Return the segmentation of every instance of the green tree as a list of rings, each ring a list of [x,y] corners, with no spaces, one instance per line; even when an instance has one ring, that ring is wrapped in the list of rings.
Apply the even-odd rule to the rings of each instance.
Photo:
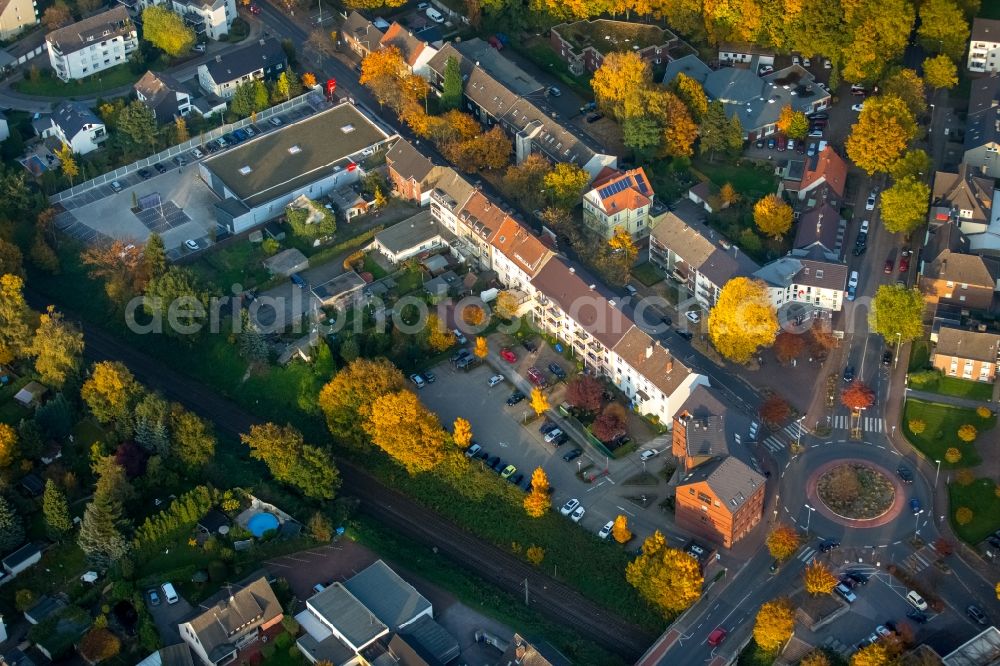
[[[319,499],[332,499],[340,484],[339,474],[328,453],[317,447],[304,443],[302,434],[291,425],[279,426],[272,423],[252,426],[249,433],[241,435],[241,439],[250,449],[251,457],[264,462],[276,479],[297,488],[308,497]]]
[[[943,88],[948,89],[954,88],[958,83],[958,74],[955,62],[945,54],[941,54],[936,56],[927,58],[923,61],[924,79],[928,86],[935,89]]]
[[[895,95],[902,99],[915,117],[919,117],[928,111],[924,82],[913,69],[905,68],[898,68],[889,75],[882,84],[881,91],[883,95]]]
[[[714,101],[708,104],[707,110],[701,120],[700,128],[699,151],[703,154],[709,153],[712,157],[717,152],[725,154],[731,154],[733,150],[733,143],[731,122],[726,115],[724,105],[719,101]],[[742,146],[742,129],[740,130],[739,145]]]
[[[591,180],[587,171],[576,165],[565,162],[560,162],[549,172],[544,177],[543,182],[554,205],[566,209],[572,209],[580,200],[584,190]]]
[[[845,144],[846,151],[851,160],[870,175],[881,172],[887,172],[900,157],[917,133],[917,125],[914,117],[904,100],[895,95],[880,95],[867,100],[851,133]]]
[[[240,353],[243,357],[252,362],[263,362],[268,360],[269,356],[269,351],[266,342],[264,338],[250,320],[250,316],[248,310],[242,310],[240,331],[238,337]]]
[[[167,263],[164,243],[161,236],[155,232],[150,234],[144,247],[142,260],[147,280],[160,277],[166,272]]]
[[[154,148],[157,142],[157,123],[152,111],[140,101],[134,100],[119,113],[117,129],[124,137],[128,145],[137,151],[146,152]],[[162,9],[159,7],[152,7],[148,9]]]
[[[5,497],[0,494],[0,552],[8,553],[21,546],[24,542],[25,534],[21,519]]]
[[[918,40],[925,50],[932,53],[948,55],[952,60],[960,60],[964,58],[970,35],[969,24],[961,8],[952,0],[925,0],[920,4],[919,13],[921,22],[917,32]]]
[[[47,530],[51,538],[59,540],[67,534],[72,528],[72,523],[69,512],[68,504],[64,493],[50,477],[46,482],[43,498],[43,513]]]
[[[438,102],[443,112],[452,109],[456,109],[461,108],[464,84],[458,60],[453,56],[448,58],[445,64],[442,93]]]
[[[707,112],[709,101],[700,82],[682,72],[678,74],[671,83],[670,88],[685,104],[696,122],[700,122]]]
[[[253,82],[247,82],[237,86],[231,99],[229,106],[230,110],[240,118],[247,117],[255,112],[255,94]]]
[[[930,189],[924,182],[911,177],[907,177],[897,181],[889,188],[885,190],[880,198],[880,208],[882,220],[885,228],[892,233],[903,233],[908,234],[922,224],[927,214]]]
[[[273,102],[278,103],[290,99],[290,87],[289,78],[287,72],[282,72],[274,82],[272,87],[271,98]]]
[[[909,0],[863,0],[844,7],[846,20],[850,25],[848,32],[848,40],[841,51],[842,75],[845,80],[852,82],[873,82],[878,79],[886,65],[900,58],[909,40],[915,17],[913,6]]]
[[[915,149],[908,151],[890,167],[890,174],[895,181],[899,181],[908,178],[920,180],[929,173],[932,165],[930,156],[923,149]]]
[[[127,555],[129,545],[121,530],[122,516],[121,506],[109,493],[96,493],[85,510],[78,538],[78,545],[92,562],[107,566]]]
[[[74,325],[65,321],[62,314],[57,312],[50,304],[46,313],[42,314],[29,353],[35,357],[35,368],[45,383],[60,389],[68,378],[77,372],[84,348],[83,333]]]
[[[263,80],[257,79],[247,83],[252,89],[254,108],[254,112],[260,112],[270,108],[270,97],[266,86]]]
[[[0,275],[11,274],[23,278],[23,256],[18,246],[5,240],[0,237]]]
[[[661,139],[662,127],[655,119],[641,116],[635,116],[624,119],[621,124],[622,128],[624,145],[640,155],[646,154],[660,145]]]
[[[918,289],[910,289],[901,285],[882,285],[878,289],[873,300],[872,307],[869,317],[869,325],[872,331],[881,335],[889,342],[905,342],[923,337],[922,319],[924,304],[923,297]]]
[[[154,454],[165,456],[170,453],[170,437],[168,424],[169,406],[166,400],[156,393],[147,393],[136,405],[132,414],[134,425],[133,429],[135,441],[144,448]]]
[[[169,425],[172,444],[171,452],[186,469],[197,469],[203,467],[213,459],[215,451],[216,440],[210,423],[185,409],[179,403],[172,403],[169,418]]]
[[[63,143],[61,148],[55,151],[60,163],[60,169],[63,175],[69,180],[72,185],[74,179],[79,173],[79,167],[76,161],[73,151],[69,145]]]
[[[197,40],[193,29],[185,24],[184,19],[179,15],[161,6],[150,6],[142,11],[143,38],[172,57],[177,57],[190,51]]]
[[[199,331],[208,306],[208,295],[190,269],[171,265],[164,274],[151,280],[147,285],[146,298],[143,303],[144,308],[148,314],[160,317],[167,335],[180,336],[194,335]]]

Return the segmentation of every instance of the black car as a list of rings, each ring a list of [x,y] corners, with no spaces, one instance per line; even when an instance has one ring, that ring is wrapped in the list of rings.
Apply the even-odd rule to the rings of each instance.
[[[853,589],[856,583],[850,576],[844,575],[839,578],[839,583],[845,587],[849,590]]]
[[[840,543],[834,540],[824,540],[819,544],[818,549],[820,553],[826,553],[830,551],[839,547]]]
[[[826,113],[817,113],[809,116],[810,120],[828,120],[830,116]]]
[[[849,366],[844,369],[843,375],[843,381],[848,383],[853,381],[855,378],[855,370],[854,366]]]
[[[542,434],[547,434],[553,430],[558,428],[557,424],[551,421],[547,420],[541,425],[539,429]]]
[[[137,173],[143,180],[148,179],[151,175],[148,170],[144,169],[140,169]]]
[[[885,350],[883,354],[881,359],[882,365],[887,367],[891,365],[893,357],[893,354],[891,350]]]
[[[855,256],[860,256],[865,253],[867,249],[867,245],[857,245],[851,253]]]
[[[923,624],[928,621],[928,617],[925,613],[915,610],[911,610],[906,613],[907,617],[913,620],[919,624]]]
[[[689,341],[693,339],[693,334],[688,331],[678,330],[677,335],[684,339]]]
[[[979,624],[984,626],[988,624],[987,618],[985,614],[981,609],[974,605],[969,605],[966,610],[967,615],[974,621]]]
[[[755,147],[758,149],[762,149],[764,147],[765,143],[763,138],[758,138],[755,143]]]
[[[166,173],[167,169],[162,163],[155,163],[154,168],[158,173],[162,174]]]
[[[507,406],[513,406],[519,403],[525,399],[525,394],[518,390],[516,390],[510,395],[506,401]]]
[[[492,456],[486,460],[486,465],[491,468],[495,468],[500,461],[500,456]]]
[[[911,471],[906,467],[901,465],[897,468],[896,472],[899,477],[904,483],[909,484],[913,483],[913,476]]]
[[[488,460],[490,454],[484,449],[479,449],[481,450],[474,455],[474,459]]]
[[[509,476],[507,480],[514,485],[520,485],[524,478],[524,476],[522,473],[518,473],[515,475],[510,477]]]
[[[566,443],[569,439],[569,435],[567,433],[563,432],[551,442],[552,445],[557,447],[561,446]]]
[[[586,120],[589,123],[593,123],[605,117],[602,113],[594,113],[587,117]]]
[[[869,579],[868,575],[862,572],[858,571],[847,571],[845,575],[851,580],[858,584],[862,585],[866,585]]]
[[[575,448],[563,455],[563,460],[568,462],[574,460],[582,455],[583,452],[581,448]]]
[[[456,364],[464,358],[471,357],[471,353],[466,349],[461,349],[455,354],[451,357],[451,363]]]
[[[430,371],[424,371],[422,374],[425,380],[429,383],[433,383],[436,381],[436,377],[434,373]]]
[[[498,456],[497,456],[494,464],[490,465],[491,469],[497,473],[500,473],[508,464]]]
[[[521,342],[523,348],[530,353],[531,353],[537,350],[537,345],[532,341],[527,339]]]
[[[898,630],[897,626],[894,622],[890,621],[886,621],[882,624],[893,633],[898,635]]]
[[[661,323],[665,324],[667,326],[671,326],[672,324],[672,318],[669,316],[663,316],[661,319]]]
[[[215,141],[204,144],[201,148],[202,152],[212,153],[216,152],[219,148]]]
[[[780,567],[780,561],[776,559],[774,560],[773,560],[769,568],[770,573],[774,574],[775,572],[776,574]]]
[[[1000,538],[991,535],[987,539],[987,543],[992,547],[996,548],[1000,548]]]
[[[565,380],[567,376],[566,372],[556,363],[551,363],[547,365],[548,370],[560,380]]]

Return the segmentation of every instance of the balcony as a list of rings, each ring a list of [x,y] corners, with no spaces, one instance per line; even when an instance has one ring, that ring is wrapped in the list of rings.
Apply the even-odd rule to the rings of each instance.
[[[183,17],[185,24],[195,30],[199,34],[204,34],[206,30],[206,22],[204,17],[194,12],[186,12]]]

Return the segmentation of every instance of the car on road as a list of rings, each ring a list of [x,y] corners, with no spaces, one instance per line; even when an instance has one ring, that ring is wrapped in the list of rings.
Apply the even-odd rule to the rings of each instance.
[[[876,193],[871,193],[866,200],[866,204],[865,207],[866,211],[873,211],[875,207],[876,199]]]
[[[676,332],[678,336],[688,341],[692,340],[693,334],[688,331],[678,330]]]
[[[984,626],[988,624],[987,618],[984,612],[978,607],[974,605],[969,605],[966,610],[966,614],[974,621],[978,624]]]
[[[583,452],[581,448],[575,448],[563,455],[563,461],[569,462],[581,456]]]
[[[901,465],[897,467],[896,473],[899,477],[904,483],[909,484],[913,483],[913,476],[911,471],[906,467]]]
[[[507,465],[501,473],[501,478],[507,479],[516,473],[517,469],[514,465]]]
[[[826,553],[839,547],[840,543],[835,540],[828,539],[823,541],[819,544],[818,549],[820,553]]]
[[[886,260],[884,267],[884,273],[888,275],[892,275],[895,264],[894,259],[890,258]]]
[[[527,372],[528,379],[536,386],[540,388],[546,386],[546,380],[544,376],[537,367],[530,367]]]
[[[562,95],[561,91],[558,87],[554,86],[550,86],[547,91],[550,96],[554,97],[558,97]]]
[[[503,360],[511,364],[516,363],[517,359],[517,355],[508,348],[505,348],[500,351],[500,355]]]
[[[614,525],[614,521],[609,521],[598,531],[597,536],[602,539],[607,539],[610,535]]]
[[[659,455],[659,451],[652,449],[646,449],[641,452],[639,457],[642,462],[645,462]]]
[[[471,459],[475,457],[482,449],[481,445],[476,443],[472,443],[464,452],[465,456]]]
[[[910,498],[909,505],[910,509],[913,514],[918,514],[922,512],[921,504],[918,498]]]
[[[839,578],[839,584],[843,585],[849,589],[853,589],[855,586],[855,581],[849,577],[844,575]]]
[[[856,298],[859,281],[859,275],[858,271],[853,271],[850,276],[848,283],[848,300],[852,301]]]
[[[860,227],[860,232],[867,235],[869,231],[870,227],[870,220],[866,219],[862,219]]]
[[[909,590],[906,596],[907,602],[916,609],[922,612],[928,610],[928,604],[919,593],[913,590]]]
[[[429,383],[434,383],[436,380],[436,376],[433,372],[428,370],[423,372],[424,379]]]
[[[846,572],[846,576],[856,583],[862,585],[866,585],[869,579],[868,575],[864,573],[859,571],[852,570]]]
[[[161,601],[158,592],[154,589],[149,589],[147,593],[149,600],[150,605],[155,606],[160,605]]]
[[[513,406],[519,403],[525,399],[525,394],[519,390],[515,390],[508,398],[506,401],[507,406]]]
[[[776,559],[772,561],[772,562],[769,568],[770,573],[773,574],[777,573],[780,568],[780,561]]]
[[[887,367],[892,364],[893,354],[891,350],[884,350],[881,360],[882,365]]]
[[[900,274],[904,274],[908,272],[909,266],[909,259],[907,256],[903,256],[900,260],[898,269]]]
[[[585,508],[581,505],[574,510],[570,516],[571,520],[576,523],[579,523],[585,513]]]
[[[545,434],[544,439],[545,443],[551,443],[564,433],[561,429],[557,427]]]
[[[834,589],[836,593],[849,603],[856,601],[857,597],[851,590],[841,583],[837,585]]]
[[[721,644],[725,639],[727,635],[726,631],[720,627],[711,632],[707,640],[707,644],[710,646],[715,647]]]
[[[567,377],[567,373],[558,364],[554,363],[550,363],[547,367],[550,372],[554,375],[560,380],[565,380]]]
[[[911,610],[906,613],[906,616],[914,621],[919,624],[924,624],[928,621],[928,617],[925,613],[915,610]]]
[[[501,383],[505,381],[504,376],[500,374],[492,375],[488,380],[488,386],[492,388]]]
[[[863,102],[852,105],[851,110],[855,112],[860,112],[863,110],[864,106],[864,102]],[[868,210],[873,210],[869,208]]]
[[[144,169],[141,169],[137,172],[140,177],[144,180],[148,179],[151,175],[148,170]]]
[[[575,498],[569,500],[561,507],[560,512],[563,516],[568,516],[575,510],[580,506],[580,501]]]
[[[419,389],[421,389],[425,387],[427,383],[423,377],[419,374],[412,374],[409,378],[412,383]]]
[[[855,370],[854,366],[849,366],[844,369],[843,375],[843,381],[848,383],[854,380],[855,376]]]
[[[191,251],[195,251],[199,249],[199,245],[194,239],[188,239],[184,241],[184,245],[187,249]]]
[[[685,317],[691,322],[696,324],[700,322],[700,314],[693,310],[692,310],[685,313]]]

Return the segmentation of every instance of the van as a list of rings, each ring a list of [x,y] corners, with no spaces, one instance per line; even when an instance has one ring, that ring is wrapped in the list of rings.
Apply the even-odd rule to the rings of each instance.
[[[176,592],[171,582],[165,582],[161,587],[163,594],[168,604],[174,604],[179,601],[179,597]]]
[[[913,590],[910,590],[907,594],[906,599],[913,607],[920,611],[925,611],[929,608],[927,602],[922,598],[920,594]]]
[[[433,7],[430,7],[426,9],[425,13],[428,18],[437,23],[444,23],[445,19],[443,15]]]

